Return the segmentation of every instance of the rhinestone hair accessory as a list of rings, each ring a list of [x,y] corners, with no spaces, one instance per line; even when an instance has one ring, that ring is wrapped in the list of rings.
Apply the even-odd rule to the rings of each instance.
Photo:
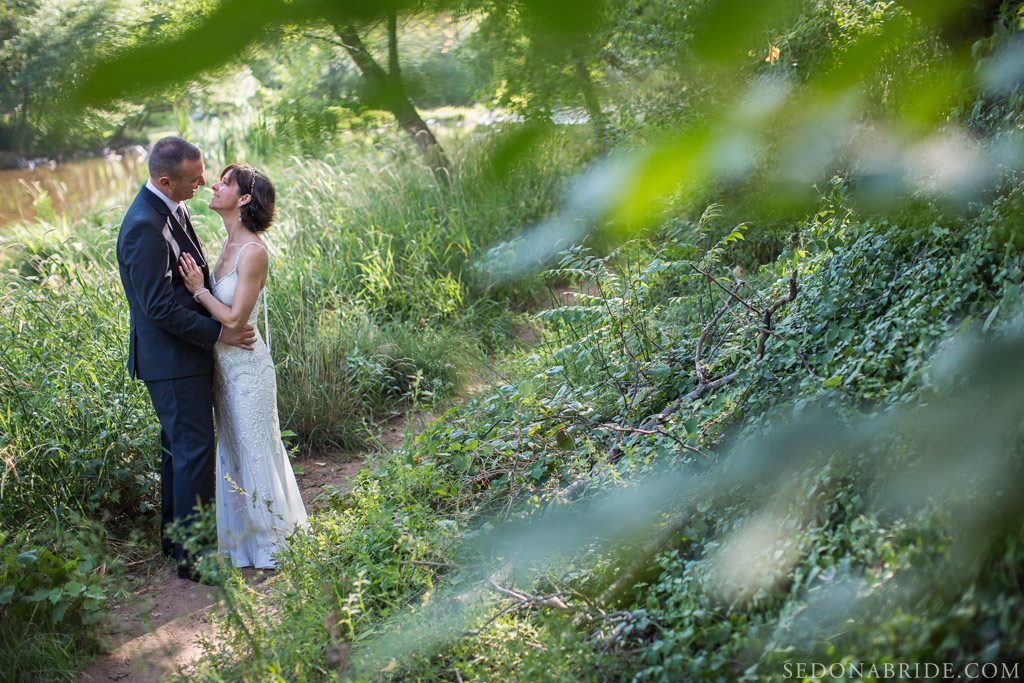
[[[254,167],[251,170],[252,175],[252,179],[250,191],[249,195],[253,195],[254,190],[255,186],[256,178],[258,172]]]

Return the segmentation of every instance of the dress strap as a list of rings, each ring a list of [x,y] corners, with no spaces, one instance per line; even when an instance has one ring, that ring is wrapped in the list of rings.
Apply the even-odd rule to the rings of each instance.
[[[263,301],[262,303],[264,311],[264,330],[266,337],[266,341],[268,349],[268,353],[271,352],[271,334],[269,326],[268,301],[268,293],[265,285],[264,287],[263,292]]]
[[[235,272],[237,269],[239,259],[242,252],[247,247],[254,244],[259,245],[260,247],[266,249],[263,245],[257,242],[247,242],[241,246],[236,253],[233,267],[232,272]]]

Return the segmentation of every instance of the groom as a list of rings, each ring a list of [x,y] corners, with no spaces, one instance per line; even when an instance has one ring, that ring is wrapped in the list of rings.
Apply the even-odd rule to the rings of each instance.
[[[163,452],[161,475],[162,497],[161,542],[164,555],[177,559],[179,577],[196,580],[192,560],[179,544],[172,544],[167,535],[167,526],[174,521],[189,525],[198,504],[212,504],[215,490],[215,447],[212,412],[213,346],[217,341],[250,350],[257,336],[250,325],[238,331],[223,327],[189,294],[177,270],[180,257],[187,252],[202,268],[207,288],[210,274],[201,244],[183,202],[193,197],[199,185],[206,185],[201,151],[183,138],[165,137],[153,145],[148,162],[150,177],[126,213],[117,242],[117,262],[130,313],[128,367],[131,377],[144,380],[160,423]]]

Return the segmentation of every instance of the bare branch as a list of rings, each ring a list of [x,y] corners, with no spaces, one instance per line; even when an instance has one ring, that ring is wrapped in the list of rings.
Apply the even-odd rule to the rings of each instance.
[[[701,356],[704,344],[707,338],[717,323],[729,309],[729,300],[727,299],[724,305],[708,322],[704,327],[697,341],[695,349],[694,358],[695,369],[698,379],[699,384],[703,385],[708,382],[706,372],[701,363]],[[726,290],[730,296],[736,298],[735,293],[742,284],[738,282],[731,290]]]
[[[408,560],[407,563],[412,565],[445,569],[462,569],[461,565],[443,562],[416,560]]]
[[[341,40],[337,40],[322,34],[306,31],[299,34],[303,37],[312,40],[329,43],[330,44],[348,50],[352,49],[352,46],[348,45]]]
[[[729,296],[737,301],[750,311],[760,316],[761,312],[755,307],[737,295],[737,292],[743,281],[738,281],[736,285],[731,291],[715,279],[713,275],[703,270],[694,264],[690,263],[691,268],[707,278],[709,282],[726,292]]]
[[[622,426],[606,423],[599,423],[598,427],[609,429],[622,433],[632,433],[648,435],[658,434],[673,440],[682,448],[706,457],[705,453],[699,449],[684,442],[674,435],[659,427],[652,429],[646,429],[634,427]]]
[[[756,357],[759,361],[763,357],[765,344],[768,337],[772,330],[772,316],[779,308],[795,299],[798,293],[797,282],[797,271],[794,269],[789,280],[788,290],[786,294],[775,301],[767,310],[764,315],[762,329],[758,339],[756,353]]]

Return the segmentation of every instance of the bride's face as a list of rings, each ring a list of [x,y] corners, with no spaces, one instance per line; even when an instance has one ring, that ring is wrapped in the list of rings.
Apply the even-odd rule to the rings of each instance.
[[[233,171],[229,171],[216,183],[212,187],[212,197],[209,203],[209,207],[216,211],[229,211],[238,210],[243,203],[238,186],[233,177],[234,175]]]

